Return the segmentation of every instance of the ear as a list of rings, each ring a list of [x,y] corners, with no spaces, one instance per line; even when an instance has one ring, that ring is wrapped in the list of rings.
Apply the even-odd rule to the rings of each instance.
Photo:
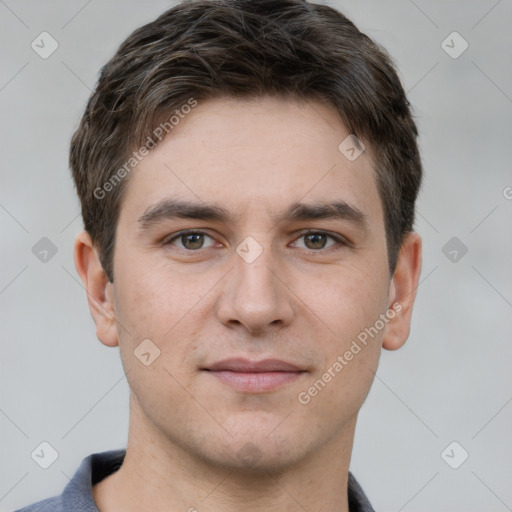
[[[74,258],[75,266],[86,290],[89,307],[92,317],[96,325],[96,333],[98,338],[104,345],[113,347],[118,345],[117,327],[115,317],[115,306],[113,296],[113,283],[109,282],[108,278],[101,265],[98,254],[93,244],[90,235],[85,231],[83,231],[76,236],[74,247]]]
[[[395,312],[394,316],[387,325],[382,345],[386,350],[395,350],[403,346],[409,335],[412,311],[421,272],[422,258],[422,241],[420,235],[415,232],[410,232],[405,235],[399,254],[396,267],[390,287],[390,296],[389,309]]]

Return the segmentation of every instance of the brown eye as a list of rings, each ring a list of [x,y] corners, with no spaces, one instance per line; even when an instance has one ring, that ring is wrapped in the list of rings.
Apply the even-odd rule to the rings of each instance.
[[[178,248],[189,251],[193,251],[205,248],[210,247],[215,243],[213,239],[205,233],[198,231],[192,231],[188,232],[182,232],[167,240],[163,245],[176,245]],[[205,239],[210,239],[213,243],[205,247]]]
[[[311,249],[309,250],[318,251],[324,249],[328,249],[336,245],[341,246],[347,245],[341,237],[337,237],[333,235],[319,231],[311,231],[302,234],[296,241],[293,245],[300,248]],[[299,240],[304,240],[303,246],[302,244],[297,245],[297,241],[301,241]],[[331,241],[329,244],[329,239]]]
[[[311,234],[305,235],[304,234],[305,244],[309,249],[321,249],[325,247],[327,236],[321,233],[315,233]]]
[[[181,236],[181,241],[183,245],[186,249],[190,249],[192,250],[201,248],[204,242],[204,235],[200,234],[190,234]]]

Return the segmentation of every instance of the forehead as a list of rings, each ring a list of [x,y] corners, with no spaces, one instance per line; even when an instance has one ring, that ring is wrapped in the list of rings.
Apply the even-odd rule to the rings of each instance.
[[[123,202],[131,213],[131,222],[154,205],[169,197],[191,199],[221,206],[240,222],[247,217],[261,214],[274,219],[289,209],[291,204],[343,201],[356,207],[370,218],[382,216],[369,146],[353,161],[343,151],[350,135],[333,108],[319,102],[265,97],[251,100],[226,98],[211,99],[201,102],[177,123],[168,136],[138,164],[131,174]]]

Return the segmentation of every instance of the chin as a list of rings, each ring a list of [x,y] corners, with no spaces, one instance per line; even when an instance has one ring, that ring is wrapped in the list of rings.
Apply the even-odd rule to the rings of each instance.
[[[308,443],[295,440],[290,436],[281,436],[251,435],[246,433],[229,439],[217,440],[210,438],[208,443],[202,444],[202,453],[201,458],[212,465],[236,472],[254,476],[258,474],[265,475],[282,473],[295,465],[301,460],[307,456],[308,451],[306,445]]]

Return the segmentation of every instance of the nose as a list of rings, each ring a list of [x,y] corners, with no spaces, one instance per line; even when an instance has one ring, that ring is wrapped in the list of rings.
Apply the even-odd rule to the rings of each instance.
[[[237,254],[234,255],[234,267],[227,275],[225,284],[217,302],[217,315],[220,321],[228,327],[242,326],[252,333],[263,333],[268,330],[285,327],[291,324],[295,313],[293,306],[293,294],[286,282],[286,276],[269,249],[264,251],[255,261],[247,262]]]

